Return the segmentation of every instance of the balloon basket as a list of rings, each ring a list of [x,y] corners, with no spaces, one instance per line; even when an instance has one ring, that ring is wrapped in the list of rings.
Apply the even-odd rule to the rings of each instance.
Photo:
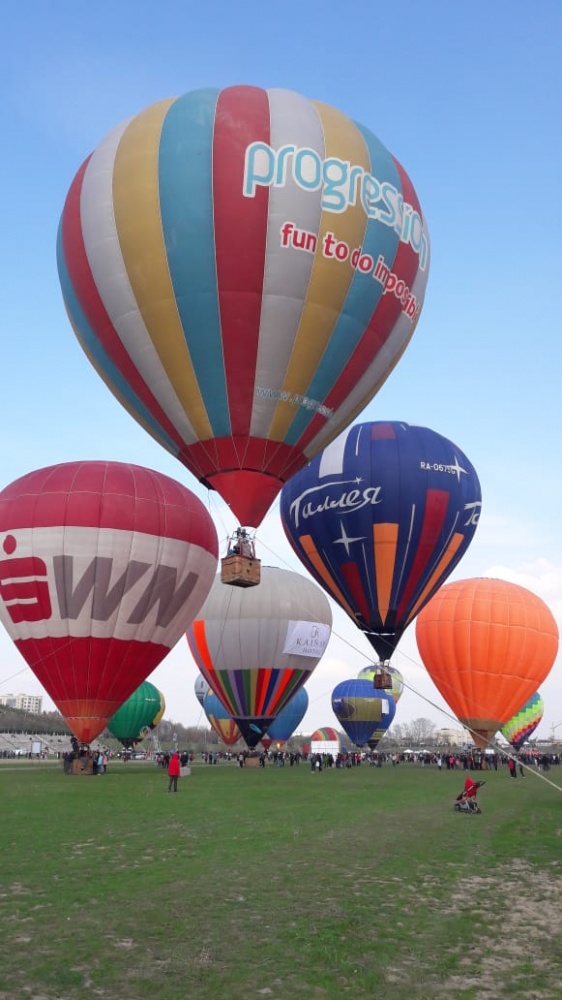
[[[89,757],[80,757],[76,758],[72,761],[70,771],[69,773],[73,775],[93,775],[93,758]]]
[[[239,555],[231,555],[223,558],[221,562],[221,579],[222,583],[234,586],[245,587],[251,587],[259,584],[261,576],[261,560],[254,558],[250,558]]]
[[[392,677],[389,671],[384,668],[376,668],[373,677],[373,687],[377,690],[392,690]]]

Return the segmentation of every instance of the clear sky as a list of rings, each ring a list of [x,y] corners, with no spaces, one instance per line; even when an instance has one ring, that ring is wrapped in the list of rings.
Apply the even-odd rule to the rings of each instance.
[[[201,87],[243,83],[291,89],[334,106],[372,130],[403,164],[415,186],[430,228],[432,261],[424,308],[416,332],[399,365],[359,420],[397,420],[428,426],[456,442],[476,467],[482,487],[484,509],[475,539],[452,577],[497,576],[528,586],[546,601],[562,626],[562,465],[559,452],[562,433],[562,327],[558,299],[562,266],[561,136],[562,60],[562,6],[558,0],[395,0],[392,4],[351,0],[286,0],[278,4],[223,0],[195,5],[186,0],[99,0],[93,5],[64,0],[5,5],[2,14],[0,209],[0,258],[3,424],[0,487],[41,466],[79,459],[109,459],[149,466],[183,482],[208,504],[222,541],[234,526],[232,515],[216,495],[210,495],[122,409],[93,370],[74,337],[63,306],[55,259],[56,230],[67,190],[81,162],[113,126],[158,100]],[[311,703],[301,730],[335,723],[329,700],[333,686],[371,662],[371,646],[337,607],[329,650],[307,686]],[[409,686],[397,710],[396,723],[426,716],[440,726],[455,725],[421,664],[411,628],[393,659]],[[186,724],[204,723],[193,691],[196,669],[183,640],[150,678],[167,697],[167,717]],[[0,636],[0,692],[43,692],[3,630]],[[283,537],[276,504],[257,535],[263,563],[301,569]],[[541,689],[546,713],[536,736],[545,738],[562,719],[562,654]]]

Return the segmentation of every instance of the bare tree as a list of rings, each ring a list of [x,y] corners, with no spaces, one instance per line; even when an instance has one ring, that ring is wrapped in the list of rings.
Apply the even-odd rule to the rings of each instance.
[[[436,728],[435,724],[428,719],[424,718],[419,718],[407,724],[403,727],[406,732],[407,739],[411,742],[417,745],[432,742],[434,738],[434,733]]]

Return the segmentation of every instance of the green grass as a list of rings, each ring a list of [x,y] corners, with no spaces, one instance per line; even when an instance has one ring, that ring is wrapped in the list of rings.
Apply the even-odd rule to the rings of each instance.
[[[180,779],[178,795],[166,793],[166,775],[153,764],[113,764],[102,777],[65,776],[58,765],[7,761],[0,766],[0,1000],[75,1000],[92,997],[135,1000],[154,995],[162,1000],[238,1000],[263,997],[267,1000],[427,1000],[453,997],[558,999],[562,994],[562,769],[551,769],[545,776],[557,789],[531,774],[514,782],[505,771],[488,773],[480,797],[483,815],[460,815],[451,808],[465,775],[406,765],[310,773],[308,766],[241,770],[234,765],[196,766],[190,778]]]

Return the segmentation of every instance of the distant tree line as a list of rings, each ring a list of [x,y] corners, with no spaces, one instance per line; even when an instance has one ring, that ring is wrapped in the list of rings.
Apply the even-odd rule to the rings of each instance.
[[[71,730],[59,712],[43,712],[38,715],[27,711],[0,705],[0,731],[5,732],[43,734],[72,735]],[[203,751],[207,748],[224,749],[224,745],[212,727],[185,726],[180,723],[169,720],[162,720],[154,734],[159,738],[163,748],[169,748],[175,745],[182,748],[188,748],[198,751]],[[382,750],[411,744],[417,746],[434,743],[435,725],[428,719],[420,718],[408,723],[395,724],[385,736],[381,746]],[[290,738],[282,748],[289,751],[301,750],[310,739],[310,735],[299,734]],[[98,737],[101,741],[110,739],[110,734],[107,729]],[[349,745],[351,741],[342,731],[339,736],[344,744]],[[146,738],[138,747],[149,747],[150,740]],[[234,745],[233,750],[245,747],[244,741]]]
[[[39,714],[32,713],[28,711],[0,705],[0,731],[16,733],[52,734],[71,735],[71,731],[64,719],[58,712],[43,712]]]

